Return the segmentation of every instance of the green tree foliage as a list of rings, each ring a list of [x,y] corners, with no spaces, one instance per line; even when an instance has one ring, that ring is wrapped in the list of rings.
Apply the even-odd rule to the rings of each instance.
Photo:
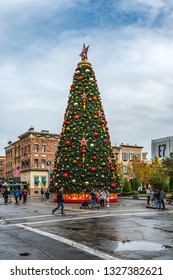
[[[123,184],[122,188],[122,192],[125,193],[131,192],[132,190],[130,182],[129,183],[128,178],[125,177],[123,180],[123,182],[122,186]]]
[[[135,176],[134,178],[130,180],[131,188],[133,191],[137,191],[140,185],[139,181]]]
[[[162,190],[162,189],[166,190],[167,188],[167,177],[165,173],[165,171],[162,164],[156,156],[152,161],[151,165],[150,166],[150,175],[149,182],[153,189],[155,189]]]
[[[132,161],[132,170],[134,178],[136,178],[138,183],[138,184],[142,184],[142,186],[146,186],[149,182],[150,174],[150,167],[147,163],[143,161],[139,161],[135,156]]]
[[[50,181],[50,190],[55,193],[59,188],[64,187],[66,193],[79,193],[85,191],[89,193],[93,187],[95,190],[107,189],[111,192],[116,192],[116,190],[119,186],[119,177],[117,173],[117,166],[113,155],[111,143],[107,125],[106,117],[103,108],[97,82],[96,77],[91,65],[88,61],[84,60],[79,63],[76,69],[73,77],[73,81],[70,87],[70,92],[67,107],[65,111],[60,140],[57,153],[56,152],[55,164]]]
[[[163,159],[162,162],[164,170],[166,175],[169,176],[169,181],[170,189],[173,189],[173,153],[170,153],[170,157],[168,159],[168,157]]]

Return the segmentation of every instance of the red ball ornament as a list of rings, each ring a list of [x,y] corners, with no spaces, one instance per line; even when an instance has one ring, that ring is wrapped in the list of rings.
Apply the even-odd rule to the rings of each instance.
[[[78,120],[80,118],[79,115],[75,115],[74,118],[76,120]]]
[[[74,145],[72,145],[72,148],[75,149],[77,147]]]
[[[93,166],[91,169],[92,172],[95,172],[96,170],[95,166],[94,168]]]
[[[56,166],[53,170],[53,171],[57,171],[57,167]]]
[[[70,145],[70,141],[66,141],[66,146],[69,146]]]
[[[115,183],[112,183],[111,186],[113,188],[117,187],[116,186]]]
[[[94,95],[92,99],[95,101],[97,101],[97,97],[95,96]]]
[[[111,171],[115,171],[115,168],[113,167],[111,167]]]
[[[84,78],[81,76],[80,76],[76,79],[81,80]]]
[[[84,150],[83,148],[81,151],[82,154],[85,154],[86,152],[85,148]]]
[[[93,156],[93,160],[96,160],[98,158],[95,156]]]
[[[63,178],[67,178],[68,176],[68,174],[67,173],[63,173]]]
[[[97,134],[99,133],[95,132],[92,134],[96,137],[99,135]]]

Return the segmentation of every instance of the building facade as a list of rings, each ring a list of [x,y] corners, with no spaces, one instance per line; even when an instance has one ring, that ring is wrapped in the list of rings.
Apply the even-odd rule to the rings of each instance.
[[[59,134],[50,133],[46,130],[43,130],[40,132],[35,131],[34,128],[30,128],[28,131],[17,137],[19,138],[15,142],[9,141],[7,147],[5,147],[5,157],[3,157],[4,167],[2,172],[6,181],[13,191],[15,186],[20,186],[27,185],[31,196],[35,196],[40,195],[41,188],[45,189],[49,186],[50,175],[54,165],[55,154],[59,144],[60,136]],[[142,153],[142,146],[132,145],[120,143],[122,145],[113,147],[113,153],[115,158],[118,163],[122,164],[123,168],[123,173],[127,174],[131,163],[134,156],[138,158],[141,161],[146,159],[146,153]]]
[[[128,173],[128,169],[132,161],[133,157],[136,157],[139,161],[146,160],[146,153],[142,153],[142,146],[133,145],[125,144],[122,143],[120,146],[114,146],[113,149],[114,156],[117,162],[118,163],[122,164],[123,168],[123,173],[126,174]]]
[[[27,184],[31,196],[32,195],[40,195],[40,190],[42,186],[45,190],[48,186],[49,182],[51,170],[54,165],[54,158],[55,152],[58,146],[59,142],[60,135],[58,134],[49,133],[49,131],[45,130],[40,131],[42,132],[37,132],[32,128],[18,137],[20,139],[14,142],[9,142],[7,147],[5,147],[6,161],[6,180],[10,183],[14,185],[18,183]]]
[[[3,183],[5,180],[5,156],[0,156],[0,189],[2,187]]]
[[[162,138],[152,140],[151,143],[151,158],[154,159],[154,157],[158,157],[160,159],[171,156],[170,155],[170,153],[173,153],[173,136],[168,137]]]

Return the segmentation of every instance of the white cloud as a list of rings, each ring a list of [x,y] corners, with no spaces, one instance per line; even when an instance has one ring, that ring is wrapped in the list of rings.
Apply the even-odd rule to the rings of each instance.
[[[4,153],[3,148],[9,140],[16,140],[18,135],[22,134],[32,125],[38,130],[47,129],[55,133],[60,133],[68,98],[69,89],[76,66],[80,59],[79,55],[83,42],[90,45],[88,56],[97,77],[103,105],[107,118],[112,144],[128,143],[141,145],[150,153],[150,144],[152,139],[171,135],[173,118],[172,107],[173,103],[172,92],[173,56],[172,52],[173,44],[172,32],[167,26],[151,28],[149,23],[146,27],[133,24],[112,27],[99,29],[96,25],[77,29],[58,28],[57,37],[51,35],[47,37],[47,33],[36,36],[35,31],[37,26],[30,24],[31,15],[37,16],[39,10],[43,17],[56,23],[56,19],[52,11],[56,9],[57,1],[46,1],[41,5],[41,1],[4,1],[0,13],[4,27],[4,33],[0,40],[6,47],[0,54],[0,76],[1,94],[0,98],[2,106],[0,113],[0,118],[4,120],[0,125],[0,154]],[[136,11],[149,7],[152,13],[158,15],[161,9],[166,13],[167,9],[163,1],[141,1],[121,1],[120,10],[128,12],[136,7]],[[7,21],[7,15],[21,13],[22,9],[27,12],[21,21],[27,23],[30,38],[25,41],[26,29],[15,30],[11,22]],[[62,6],[58,6],[59,12],[63,9],[71,7],[71,13],[75,10],[80,1],[58,1]],[[57,21],[59,28],[61,21]],[[9,36],[13,30],[13,37]],[[169,13],[169,19],[173,16]],[[40,29],[38,24],[38,35]]]

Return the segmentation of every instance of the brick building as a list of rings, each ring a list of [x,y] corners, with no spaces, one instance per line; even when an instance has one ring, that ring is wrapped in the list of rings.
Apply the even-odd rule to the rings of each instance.
[[[51,171],[54,165],[54,156],[59,143],[60,138],[59,134],[50,133],[46,130],[42,130],[41,132],[37,132],[31,127],[28,131],[18,136],[18,140],[14,142],[8,142],[8,146],[5,149],[5,157],[1,157],[5,164],[2,173],[5,172],[4,176],[12,190],[13,190],[16,184],[22,185],[27,184],[31,195],[40,195],[41,186],[45,189],[48,187],[50,176]],[[135,156],[141,161],[146,159],[146,153],[142,153],[142,146],[132,145],[120,143],[122,145],[113,147],[113,152],[117,162],[123,165],[123,173],[126,174],[128,173],[128,169],[133,158]],[[1,171],[1,165],[0,168]]]
[[[0,188],[1,188],[3,183],[5,180],[5,156],[0,156]]]
[[[20,139],[14,142],[9,142],[7,147],[5,147],[6,161],[6,179],[11,185],[13,189],[16,184],[22,183],[20,184],[27,183],[29,190],[31,195],[39,195],[41,187],[46,188],[48,187],[51,169],[53,168],[54,162],[54,155],[59,143],[59,134],[50,133],[46,129],[39,132],[34,131],[34,128],[30,128],[28,131],[17,137]]]

